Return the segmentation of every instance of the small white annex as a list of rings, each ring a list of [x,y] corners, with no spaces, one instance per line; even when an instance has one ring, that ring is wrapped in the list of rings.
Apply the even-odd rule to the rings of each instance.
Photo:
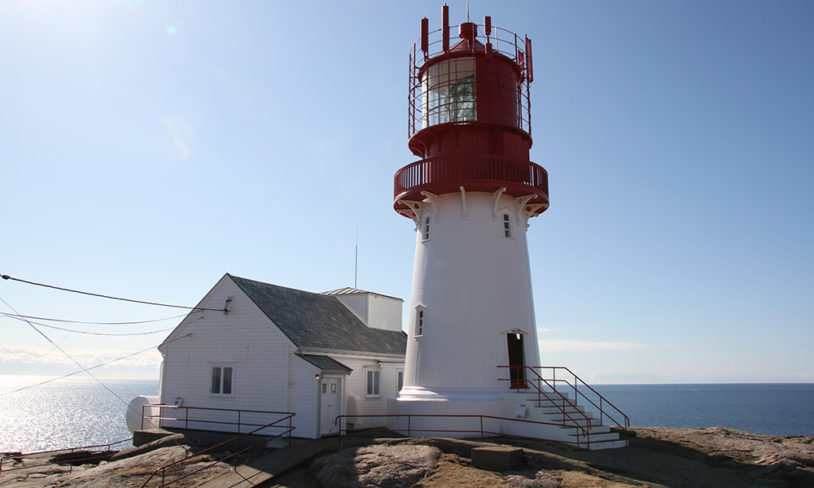
[[[350,288],[323,293],[313,293],[250,280],[225,274],[159,347],[162,357],[160,397],[163,404],[228,410],[208,412],[210,420],[232,422],[231,412],[238,410],[293,412],[294,437],[315,438],[339,432],[334,420],[339,415],[387,414],[388,400],[396,397],[402,385],[406,342],[406,335],[401,329],[401,299]],[[233,430],[234,426],[221,427],[216,422],[204,425],[188,426],[211,430]],[[365,422],[355,421],[355,428],[374,427],[375,418]],[[183,428],[182,422],[162,421],[162,426]],[[250,423],[250,415],[244,414],[243,422]]]

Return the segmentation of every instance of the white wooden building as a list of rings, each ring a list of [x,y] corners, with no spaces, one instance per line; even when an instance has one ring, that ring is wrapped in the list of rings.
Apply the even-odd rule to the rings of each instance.
[[[225,274],[159,347],[163,357],[160,389],[161,403],[210,408],[295,412],[293,436],[313,438],[338,432],[333,420],[340,414],[387,414],[388,400],[396,397],[403,381],[406,335],[401,329],[401,299],[350,288],[319,294],[264,283]],[[375,419],[355,423],[356,428],[372,427],[386,423]],[[234,428],[210,424],[189,426],[209,430],[230,430]],[[215,412],[209,418],[231,422],[229,411]],[[163,421],[162,426],[185,427],[179,422]]]

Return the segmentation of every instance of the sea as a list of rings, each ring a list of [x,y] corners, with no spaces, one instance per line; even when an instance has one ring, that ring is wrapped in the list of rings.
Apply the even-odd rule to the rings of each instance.
[[[69,378],[19,390],[47,379],[30,376],[0,376],[0,452],[17,451],[28,453],[46,450],[104,444],[132,437],[125,424],[126,403],[137,395],[157,395],[158,380],[103,380],[104,386],[91,379]],[[594,385],[596,389],[629,417],[632,426],[677,427],[705,427],[722,426],[760,434],[814,436],[814,384],[672,384],[668,385]]]

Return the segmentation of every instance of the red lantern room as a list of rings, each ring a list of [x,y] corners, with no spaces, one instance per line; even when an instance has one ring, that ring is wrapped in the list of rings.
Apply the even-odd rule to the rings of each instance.
[[[428,18],[422,19],[420,45],[414,44],[410,57],[408,130],[410,151],[421,159],[400,169],[395,176],[394,208],[401,214],[414,219],[412,207],[405,202],[423,200],[422,192],[441,194],[465,190],[493,192],[503,188],[507,196],[527,197],[525,210],[530,217],[546,211],[549,205],[547,174],[545,169],[529,160],[531,137],[529,85],[533,79],[531,40],[493,26],[489,16],[485,17],[483,26],[468,22],[458,25],[458,38],[452,45],[448,17],[448,8],[445,4],[443,8],[443,24],[441,29],[429,33]]]

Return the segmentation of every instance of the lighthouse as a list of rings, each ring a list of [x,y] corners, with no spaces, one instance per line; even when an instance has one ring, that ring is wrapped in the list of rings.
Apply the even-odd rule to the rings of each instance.
[[[394,210],[415,223],[415,253],[408,323],[404,383],[397,398],[398,410],[404,413],[471,413],[505,415],[507,394],[526,387],[526,367],[538,365],[539,360],[526,233],[531,220],[549,207],[548,176],[544,168],[530,160],[529,152],[532,145],[529,88],[533,78],[531,40],[496,27],[487,15],[482,25],[466,21],[454,29],[449,26],[449,10],[445,4],[441,28],[431,33],[428,18],[421,19],[421,37],[410,53],[408,124],[409,148],[419,160],[407,164],[395,173]]]

